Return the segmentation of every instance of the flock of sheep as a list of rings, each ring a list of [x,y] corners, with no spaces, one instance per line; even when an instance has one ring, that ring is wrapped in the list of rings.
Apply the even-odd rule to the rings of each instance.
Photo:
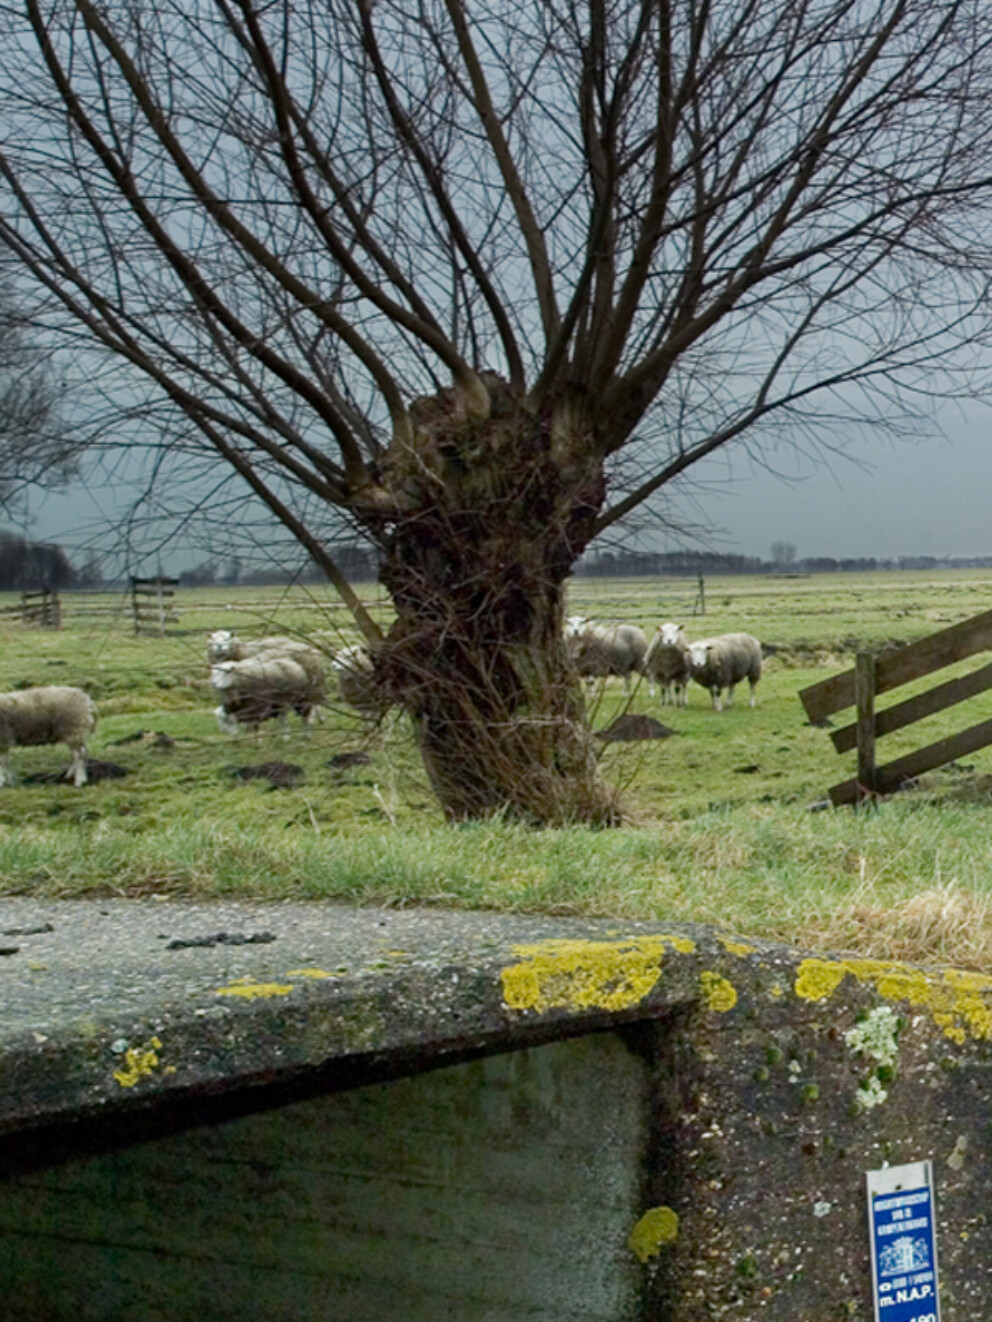
[[[720,712],[724,690],[728,707],[732,705],[735,686],[747,678],[750,688],[750,707],[755,705],[755,688],[761,677],[762,651],[760,642],[750,634],[739,632],[689,642],[681,625],[669,622],[661,623],[650,643],[641,628],[629,624],[600,625],[584,617],[572,616],[565,621],[565,638],[579,674],[589,679],[617,676],[623,678],[625,692],[629,692],[632,675],[646,676],[652,690],[657,683],[663,703],[686,707],[690,678],[709,691],[714,709]]]
[[[662,623],[650,643],[639,627],[625,624],[603,625],[575,615],[565,622],[566,644],[579,674],[591,680],[619,675],[627,692],[635,673],[659,685],[662,701],[685,707],[690,678],[710,691],[714,709],[720,711],[725,690],[729,707],[736,683],[749,680],[751,707],[761,672],[761,644],[748,633],[734,633],[690,643],[680,625]],[[326,692],[326,654],[312,644],[283,635],[243,640],[230,630],[217,630],[209,635],[207,652],[211,686],[220,701],[214,712],[221,730],[233,734],[245,727],[256,730],[265,720],[278,719],[287,731],[289,713],[296,712],[307,730],[319,719]],[[73,756],[67,775],[78,788],[87,782],[86,744],[96,725],[96,706],[84,690],[68,686],[46,686],[0,693],[0,786],[14,783],[9,754],[12,747],[65,743]],[[372,657],[364,647],[355,645],[340,649],[331,660],[341,699],[367,717],[381,716],[386,704],[377,688]]]

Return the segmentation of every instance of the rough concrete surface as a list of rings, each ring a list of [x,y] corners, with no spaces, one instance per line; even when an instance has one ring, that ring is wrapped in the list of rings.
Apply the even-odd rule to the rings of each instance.
[[[930,1158],[935,1170],[943,1322],[992,1318],[992,1231],[988,1226],[992,1135],[992,977],[847,957],[816,956],[698,928],[415,910],[357,910],[326,904],[243,905],[120,901],[46,903],[16,899],[1,903],[0,1130],[7,1167],[54,1160],[112,1134],[131,1142],[131,1120],[222,1119],[201,1109],[210,1101],[265,1107],[587,1032],[613,1030],[646,1065],[650,1078],[641,1206],[625,1247],[643,1275],[642,1317],[680,1322],[720,1319],[813,1322],[872,1317],[863,1178],[867,1169]]]

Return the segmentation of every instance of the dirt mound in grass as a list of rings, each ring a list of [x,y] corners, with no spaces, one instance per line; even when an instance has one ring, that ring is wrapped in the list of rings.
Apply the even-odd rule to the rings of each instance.
[[[671,737],[675,732],[654,718],[643,714],[627,713],[616,720],[608,727],[596,733],[596,737],[605,741],[632,741],[656,739]]]

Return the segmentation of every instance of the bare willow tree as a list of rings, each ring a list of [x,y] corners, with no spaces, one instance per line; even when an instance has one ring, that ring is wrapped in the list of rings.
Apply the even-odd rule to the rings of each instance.
[[[84,332],[140,372],[334,578],[336,568],[303,512],[315,502],[340,509],[378,547],[396,618],[385,639],[352,601],[388,692],[412,715],[433,787],[452,818],[501,810],[537,821],[614,821],[617,803],[597,775],[579,689],[561,641],[563,583],[585,546],[701,459],[735,440],[885,417],[936,390],[960,388],[987,344],[992,136],[992,12],[983,0],[247,0],[0,0],[6,30],[1,78],[3,239],[60,313],[68,335]],[[621,455],[637,455],[621,488],[606,480]]]

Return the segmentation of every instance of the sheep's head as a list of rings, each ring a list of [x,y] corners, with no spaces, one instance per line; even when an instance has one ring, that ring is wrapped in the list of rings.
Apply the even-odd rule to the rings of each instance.
[[[592,620],[588,617],[573,615],[566,618],[564,622],[564,634],[566,638],[576,638],[581,636],[592,624]]]
[[[690,664],[693,669],[700,670],[705,667],[710,649],[711,645],[708,641],[698,641],[689,644],[689,652]]]
[[[681,647],[685,642],[681,625],[670,622],[663,622],[658,627],[658,633],[661,645]]]
[[[235,642],[235,633],[230,630],[215,630],[208,635],[208,655],[211,661],[219,661],[232,658]]]
[[[331,663],[334,670],[339,674],[345,673],[358,674],[372,674],[374,667],[373,661],[366,648],[359,644],[347,646],[339,650],[333,658]]]

